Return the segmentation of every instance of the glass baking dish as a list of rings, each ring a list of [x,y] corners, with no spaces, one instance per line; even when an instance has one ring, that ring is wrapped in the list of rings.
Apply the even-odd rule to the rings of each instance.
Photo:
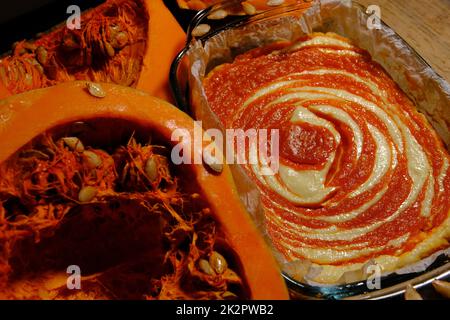
[[[213,6],[198,13],[189,26],[187,44],[174,61],[171,70],[170,79],[172,88],[178,107],[202,121],[206,127],[220,126],[214,116],[208,116],[202,109],[209,108],[202,94],[201,78],[213,68],[225,62],[232,61],[234,57],[256,47],[282,40],[291,40],[310,32],[334,32],[351,39],[360,47],[370,52],[374,60],[381,64],[402,89],[415,103],[419,111],[425,115],[444,142],[448,151],[450,144],[450,85],[432,69],[422,57],[388,26],[381,21],[379,28],[368,29],[367,21],[372,18],[363,6],[353,1],[324,0],[312,2],[311,8],[304,12],[304,4],[277,7],[271,10],[251,16],[229,16],[221,20],[207,19],[210,14],[219,10],[233,11],[243,1],[231,0]],[[369,290],[365,281],[341,285],[323,286],[314,286],[296,281],[284,273],[285,278],[294,298],[355,299],[376,299],[400,297],[403,293],[407,284],[411,284],[427,298],[438,298],[431,288],[431,282],[436,279],[450,280],[450,249],[443,253],[435,255],[418,269],[408,272],[392,273],[381,278],[381,289]],[[208,25],[210,29],[207,33],[194,37],[191,32],[204,23]],[[290,29],[277,27],[290,22]],[[203,108],[192,108],[200,103]]]

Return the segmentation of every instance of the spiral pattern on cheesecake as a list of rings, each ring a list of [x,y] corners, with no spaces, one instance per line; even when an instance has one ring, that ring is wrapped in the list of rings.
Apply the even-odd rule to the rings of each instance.
[[[450,234],[450,157],[442,143],[426,120],[380,65],[373,61],[368,53],[356,47],[346,39],[336,35],[315,33],[295,43],[281,43],[254,50],[237,57],[233,63],[222,65],[213,70],[204,81],[205,90],[210,106],[227,128],[279,129],[280,143],[280,158],[279,171],[272,176],[262,175],[261,168],[269,161],[260,155],[256,165],[246,165],[246,171],[256,182],[261,192],[265,211],[267,228],[277,250],[289,261],[306,259],[322,267],[314,281],[329,283],[340,281],[345,272],[361,269],[368,261],[374,261],[387,271],[415,262],[437,250],[448,246]]]

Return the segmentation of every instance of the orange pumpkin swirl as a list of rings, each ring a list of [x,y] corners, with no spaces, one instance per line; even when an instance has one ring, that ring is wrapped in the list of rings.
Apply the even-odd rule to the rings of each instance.
[[[390,271],[419,260],[437,250],[447,247],[450,234],[450,158],[442,143],[426,120],[380,65],[372,61],[368,53],[354,46],[346,39],[336,35],[315,33],[296,43],[284,43],[254,50],[237,57],[233,63],[219,66],[209,74],[204,83],[209,104],[227,128],[280,129],[280,170],[274,177],[261,175],[261,166],[266,160],[259,158],[259,165],[249,165],[245,167],[260,189],[267,220],[267,227],[277,249],[289,261],[306,259],[321,266],[321,271],[311,280],[327,283],[342,281],[344,272],[359,270],[369,261],[374,261],[381,266],[383,271]]]

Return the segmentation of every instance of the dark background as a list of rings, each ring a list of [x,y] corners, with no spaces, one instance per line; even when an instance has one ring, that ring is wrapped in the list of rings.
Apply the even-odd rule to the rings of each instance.
[[[34,38],[37,33],[46,31],[58,24],[65,21],[69,16],[66,12],[68,6],[73,5],[79,5],[82,11],[100,4],[105,0],[2,0],[2,4],[0,4],[0,55],[10,50],[13,43],[20,40]],[[163,0],[167,5],[184,29],[186,29],[195,12],[187,10],[182,10],[177,7],[176,0]]]

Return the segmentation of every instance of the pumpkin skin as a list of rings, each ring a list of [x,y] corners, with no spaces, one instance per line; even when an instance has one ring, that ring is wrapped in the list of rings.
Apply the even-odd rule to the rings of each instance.
[[[109,82],[138,88],[163,99],[171,100],[171,93],[167,81],[172,60],[185,44],[185,34],[174,18],[161,0],[108,0],[97,7],[88,10],[81,15],[81,32],[67,30],[65,23],[29,42],[21,42],[13,48],[13,53],[0,59],[0,98],[30,90],[49,86],[62,82],[77,80],[87,80],[99,82]],[[127,36],[122,44],[112,38],[111,25],[120,26],[119,31]],[[125,20],[118,18],[121,14],[110,12],[119,9],[127,13]],[[105,47],[107,41],[109,48]]]
[[[172,132],[178,128],[186,129],[193,137],[194,133],[194,124],[190,117],[168,103],[135,89],[109,84],[101,84],[106,95],[103,99],[92,96],[86,89],[86,82],[68,82],[48,88],[34,90],[10,97],[0,101],[0,163],[2,163],[37,136],[55,127],[81,120],[85,121],[98,118],[107,119],[123,119],[140,126],[150,126],[161,135],[166,141],[170,141]],[[240,201],[231,176],[230,169],[225,165],[222,173],[218,175],[210,172],[202,165],[186,165],[190,171],[194,173],[200,189],[226,236],[228,244],[238,255],[242,268],[242,272],[249,288],[251,299],[288,299],[288,293],[276,263],[269,250]]]
[[[145,0],[148,7],[150,17],[149,26],[149,45],[143,62],[143,66],[137,88],[145,91],[156,97],[172,102],[173,98],[168,80],[171,65],[174,58],[177,54],[184,47],[186,39],[185,33],[166,7],[162,0]]]

